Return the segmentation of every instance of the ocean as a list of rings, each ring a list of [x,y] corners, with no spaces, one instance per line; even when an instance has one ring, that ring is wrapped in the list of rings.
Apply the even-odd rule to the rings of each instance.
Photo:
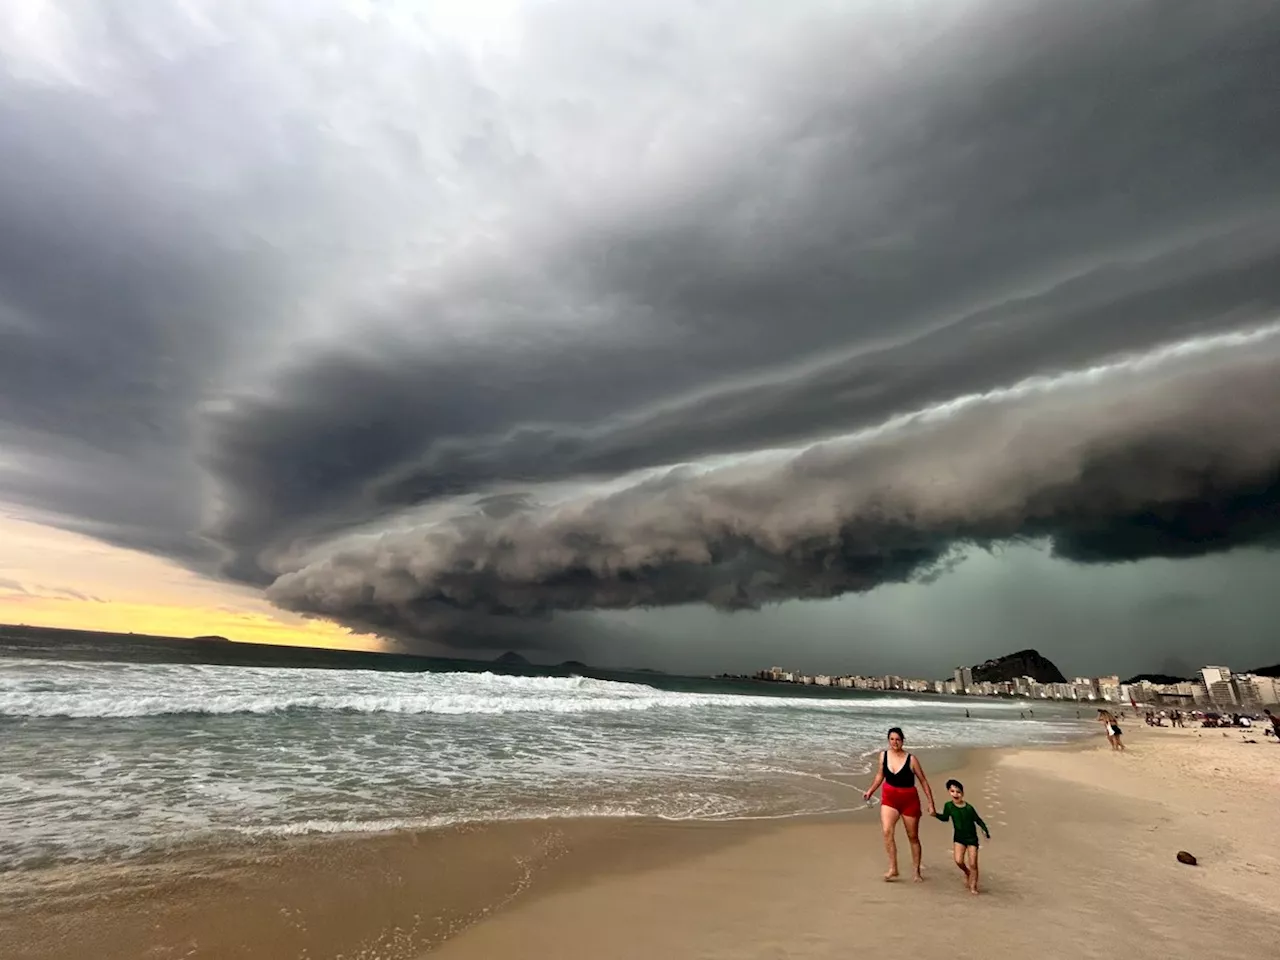
[[[803,690],[781,686],[646,675],[607,680],[532,669],[509,673],[463,670],[414,671],[142,662],[96,659],[82,648],[70,655],[0,642],[0,871],[79,861],[113,861],[160,853],[177,847],[316,833],[355,833],[492,821],[569,817],[654,817],[680,820],[788,817],[859,809],[869,763],[891,724],[906,728],[910,749],[928,750],[1063,741],[1082,732],[1075,709],[1040,703]]]

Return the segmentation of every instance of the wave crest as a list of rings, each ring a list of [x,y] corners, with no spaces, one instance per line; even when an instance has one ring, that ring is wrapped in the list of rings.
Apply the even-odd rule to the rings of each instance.
[[[339,712],[365,714],[420,714],[465,715],[622,713],[662,709],[679,711],[703,708],[767,710],[893,710],[908,706],[927,707],[930,701],[887,697],[799,697],[666,690],[647,685],[579,676],[563,677],[520,676],[485,673],[394,674],[371,671],[288,670],[200,665],[113,665],[100,671],[67,670],[60,664],[48,662],[0,672],[0,717],[45,718],[123,718],[174,715],[274,714],[293,711]]]

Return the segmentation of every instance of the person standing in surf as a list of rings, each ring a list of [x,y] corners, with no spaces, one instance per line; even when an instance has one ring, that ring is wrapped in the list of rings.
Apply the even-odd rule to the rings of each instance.
[[[916,786],[917,777],[924,790],[928,804],[928,812],[932,817],[937,811],[930,785],[917,758],[904,750],[905,737],[901,728],[893,727],[888,732],[888,749],[880,753],[876,777],[871,786],[864,794],[864,800],[869,800],[881,788],[881,822],[889,868],[883,879],[894,882],[898,876],[896,830],[899,819],[904,824],[912,855],[914,882],[922,882],[921,863],[922,851],[919,839],[919,824],[922,814],[921,802]]]

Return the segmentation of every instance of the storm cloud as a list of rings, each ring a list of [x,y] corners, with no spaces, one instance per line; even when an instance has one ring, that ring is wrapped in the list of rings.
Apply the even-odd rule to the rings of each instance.
[[[119,2],[0,22],[0,500],[25,515],[261,588],[281,606],[405,640],[456,646],[590,644],[590,612],[696,604],[737,611],[945,578],[971,549],[1045,541],[1065,568],[1272,548],[1277,527],[1280,276],[1280,9],[1261,0],[1218,5],[1168,0],[1072,4],[979,0],[951,4],[655,2],[263,3],[238,11],[208,0],[161,11]]]
[[[1080,562],[1130,561],[1159,556],[1194,556],[1244,545],[1272,545],[1280,533],[1280,335],[1280,324],[1250,334],[1211,338],[1058,378],[1035,380],[917,412],[865,433],[794,451],[774,451],[713,469],[675,468],[615,490],[522,509],[504,517],[469,518],[414,531],[376,536],[279,578],[267,594],[279,603],[309,612],[360,616],[361,609],[395,610],[407,625],[429,626],[432,613],[474,609],[487,614],[530,615],[552,611],[707,603],[730,611],[795,598],[825,598],[927,574],[959,544],[987,546],[1012,539],[1050,537],[1057,555]]]

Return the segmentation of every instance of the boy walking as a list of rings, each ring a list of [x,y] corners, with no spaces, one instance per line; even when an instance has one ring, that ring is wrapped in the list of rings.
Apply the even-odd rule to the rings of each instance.
[[[964,875],[967,889],[974,895],[979,895],[979,848],[978,827],[990,839],[989,829],[974,807],[965,801],[963,785],[956,779],[947,780],[946,787],[951,799],[945,803],[942,812],[933,814],[937,819],[944,822],[950,820],[953,825],[954,862]]]

